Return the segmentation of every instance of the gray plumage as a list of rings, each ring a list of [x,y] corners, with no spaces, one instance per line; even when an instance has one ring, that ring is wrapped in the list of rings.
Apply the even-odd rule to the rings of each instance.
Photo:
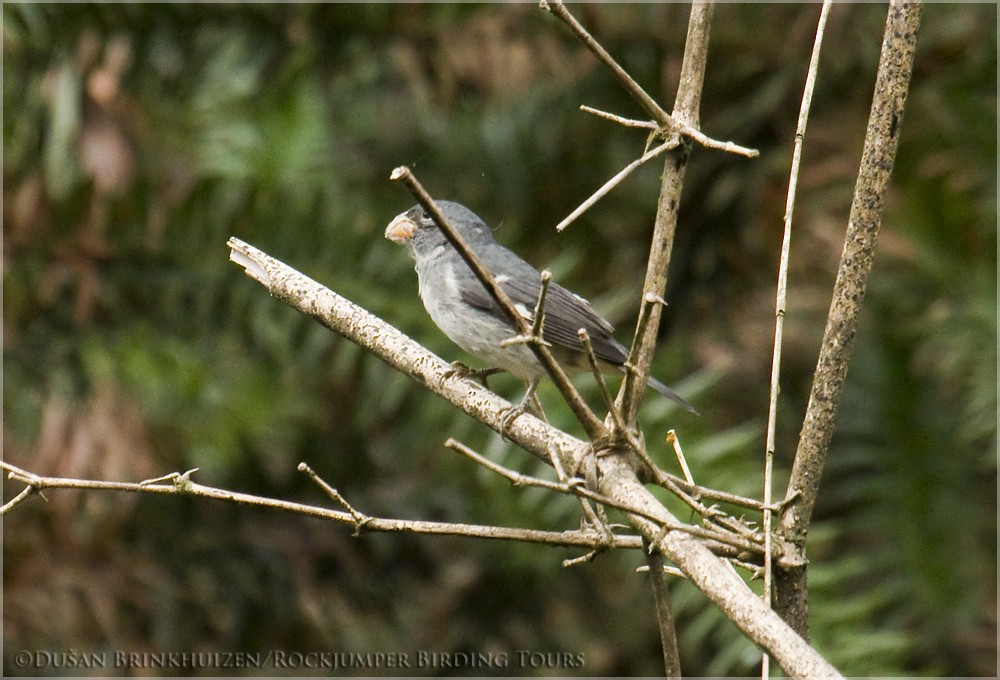
[[[521,343],[501,348],[500,343],[516,334],[503,311],[422,207],[417,205],[395,218],[386,229],[387,239],[408,245],[415,259],[421,300],[435,324],[458,346],[491,365],[502,368],[532,384],[546,373],[531,350]],[[557,360],[568,369],[583,370],[588,364],[578,334],[579,328],[587,329],[596,357],[621,371],[628,354],[626,348],[614,338],[612,325],[595,312],[588,301],[555,283],[549,283],[542,334]],[[472,211],[457,203],[441,200],[437,205],[529,323],[541,288],[541,273],[514,253],[496,242],[489,227]],[[649,378],[648,385],[695,414],[695,409],[672,390],[654,378]]]

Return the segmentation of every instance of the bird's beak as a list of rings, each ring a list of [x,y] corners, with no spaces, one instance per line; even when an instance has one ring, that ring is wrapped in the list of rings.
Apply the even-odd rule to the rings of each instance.
[[[406,213],[402,213],[393,219],[387,227],[385,233],[385,238],[396,243],[403,244],[410,240],[417,230],[418,226]]]

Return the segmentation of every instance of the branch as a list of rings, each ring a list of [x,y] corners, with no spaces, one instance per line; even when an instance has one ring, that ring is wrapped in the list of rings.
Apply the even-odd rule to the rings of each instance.
[[[880,227],[885,197],[898,145],[900,125],[907,96],[923,4],[890,0],[872,106],[842,254],[812,388],[785,498],[798,497],[782,511],[779,528],[780,535],[801,566],[785,574],[779,574],[777,606],[803,635],[807,634],[805,543],[834,426],[837,408],[852,351]]]
[[[186,495],[258,507],[264,507],[355,526],[357,531],[394,532],[517,541],[563,547],[592,548],[608,547],[634,549],[642,547],[641,539],[636,536],[615,535],[610,543],[605,535],[595,531],[576,531],[556,532],[527,529],[454,523],[391,519],[362,515],[356,510],[343,511],[237,492],[199,484],[190,480],[191,471],[184,473],[173,473],[160,479],[137,483],[40,476],[0,460],[0,467],[9,472],[8,478],[27,484],[27,489],[37,493],[44,489],[81,489],[153,494]]]
[[[664,659],[665,677],[670,678],[682,678],[681,672],[679,652],[677,644],[675,624],[671,606],[669,593],[665,579],[663,560],[660,554],[655,550],[647,550],[646,554],[648,569],[656,607],[658,625]]]
[[[485,468],[505,478],[515,486],[533,486],[580,497],[626,513],[642,517],[652,522],[661,522],[663,518],[648,514],[643,509],[634,507],[613,498],[609,498],[577,483],[553,482],[533,477],[511,470],[488,459],[469,447],[449,437],[444,446],[461,453]],[[749,554],[760,555],[761,547],[735,532],[729,532],[710,527],[696,526],[677,521],[662,526],[661,530],[681,531],[700,538],[715,545],[724,546],[726,550],[734,549],[745,555]]]
[[[776,291],[775,330],[770,384],[765,456],[762,525],[764,536],[764,578],[762,598],[766,604],[771,605],[773,595],[772,532],[772,498],[778,395],[779,391],[784,319],[786,311],[787,283],[792,222],[802,150],[815,85],[826,22],[833,0],[824,0],[818,23],[802,98],[795,136],[784,220],[784,226]],[[769,678],[769,657],[765,654],[762,660],[761,678]]]
[[[749,637],[769,651],[790,674],[836,676],[836,671],[762,602],[731,569],[697,538],[641,484],[627,461],[629,457],[610,453],[592,457],[601,473],[598,491],[624,507],[633,508],[637,514],[627,514],[629,521],[671,561]],[[271,294],[370,351],[498,432],[503,410],[510,404],[473,381],[452,375],[452,367],[388,324],[353,303],[275,259],[237,239],[230,238],[231,258],[246,268],[249,275],[265,285]],[[548,461],[546,446],[554,447],[567,469],[578,469],[590,446],[533,417],[526,415],[514,421],[506,435],[543,461]],[[332,513],[346,522],[355,522],[349,512],[324,510],[312,514]],[[484,537],[494,538],[496,529],[486,527]],[[288,509],[281,501],[272,501],[277,508]],[[702,529],[707,536],[717,532]],[[222,492],[228,501],[232,493]]]
[[[659,518],[656,523],[636,515],[627,516],[631,525],[668,559],[726,615],[740,630],[774,657],[788,675],[796,677],[840,677],[836,669],[780,618],[776,612],[765,605],[728,564],[718,558],[703,543],[683,532],[674,530],[662,531],[661,526],[679,522],[637,479],[634,472],[620,456],[599,456],[596,460],[600,474],[599,492]]]
[[[634,423],[641,405],[656,343],[662,306],[653,300],[662,300],[665,291],[686,167],[691,148],[690,142],[686,142],[667,153],[663,171],[652,240],[644,283],[640,320],[648,313],[648,322],[639,325],[627,361],[634,370],[627,371],[618,394],[618,402],[627,423]],[[712,11],[712,4],[695,3],[691,10],[679,88],[675,103],[675,114],[684,121],[696,126],[705,69]]]
[[[376,355],[388,364],[413,378],[479,421],[507,437],[543,461],[549,462],[549,449],[557,453],[565,469],[576,470],[589,450],[588,444],[557,429],[527,413],[513,421],[507,429],[502,431],[503,413],[511,408],[511,404],[473,380],[464,377],[449,364],[380,318],[280,261],[236,238],[230,238],[228,244],[232,250],[230,259],[245,268],[248,275],[263,285],[271,295]]]
[[[671,116],[628,74],[596,39],[573,17],[561,0],[540,0],[540,7],[562,20],[573,32],[614,74],[625,88],[642,107],[659,125],[665,136],[671,132],[678,132],[705,146],[753,158],[759,156],[759,151],[738,145],[732,142],[721,142],[708,137],[697,129],[697,121],[688,119],[683,116]],[[682,112],[685,107],[678,107],[675,103],[675,115],[679,108]],[[702,59],[702,66],[707,62]],[[691,33],[688,37],[690,42]]]
[[[689,482],[685,479],[669,473],[664,473],[664,479],[670,482],[695,499],[699,500],[703,498],[727,503],[736,506],[763,512],[764,507],[761,501],[702,486]],[[658,479],[658,481],[662,486],[664,482]]]
[[[655,122],[625,118],[621,116],[585,105],[580,105],[580,110],[617,123],[623,126],[628,127],[641,128],[649,130],[658,130],[659,126]]]
[[[574,221],[621,182],[637,168],[668,150],[676,147],[679,142],[676,138],[663,143],[645,153],[639,158],[633,161],[610,179],[559,223],[556,227],[557,232],[563,231]]]
[[[541,9],[549,12],[564,22],[583,44],[591,50],[599,60],[605,64],[633,97],[651,117],[662,125],[672,127],[674,123],[670,115],[628,74],[596,39],[584,28],[568,10],[561,0],[541,0],[539,5]]]

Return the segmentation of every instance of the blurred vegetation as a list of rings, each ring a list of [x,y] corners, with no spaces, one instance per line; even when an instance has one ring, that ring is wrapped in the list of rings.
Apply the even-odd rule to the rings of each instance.
[[[432,193],[466,203],[499,229],[497,237],[586,296],[628,336],[656,202],[658,171],[645,167],[560,237],[551,227],[643,148],[643,135],[578,112],[581,103],[637,117],[639,109],[560,24],[532,5],[7,5],[3,5],[4,459],[39,473],[133,481],[198,466],[202,483],[322,505],[328,500],[294,469],[304,459],[360,509],[371,514],[559,529],[577,525],[575,502],[514,487],[441,448],[447,433],[522,471],[548,475],[540,465],[364,352],[272,300],[227,261],[226,237],[246,239],[389,320],[449,360],[464,358],[431,324],[417,298],[415,276],[404,252],[381,238],[385,223],[413,201],[387,177],[393,166],[408,163]],[[814,644],[847,675],[992,675],[996,664],[996,5],[927,5],[911,94],[872,283],[811,536],[811,612]],[[443,538],[351,534],[350,527],[202,501],[60,491],[22,506],[4,520],[4,671],[18,649],[97,651],[528,651],[584,653],[583,674],[658,674],[661,660],[647,585],[632,572],[642,557],[617,553],[568,571],[559,566],[569,551]],[[698,419],[650,397],[642,415],[654,454],[670,466],[664,431],[676,427],[699,482],[759,496],[777,255],[794,124],[818,11],[817,5],[720,5],[716,9],[702,118],[706,133],[761,149],[757,161],[696,149],[689,168],[656,373],[702,409]],[[885,12],[883,6],[851,5],[833,8],[806,146],[796,214],[779,431],[779,468],[790,463],[809,389],[863,139]],[[673,4],[583,5],[572,8],[639,81],[669,106],[680,68],[688,7]],[[754,648],[688,583],[672,583],[684,668],[687,675],[751,674],[760,660]],[[575,432],[553,389],[541,390],[553,420]],[[502,376],[493,385],[512,398],[521,387]],[[507,669],[547,675],[569,669]]]

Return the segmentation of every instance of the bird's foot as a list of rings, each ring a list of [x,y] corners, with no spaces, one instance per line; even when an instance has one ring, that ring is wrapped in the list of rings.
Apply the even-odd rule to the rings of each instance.
[[[452,368],[446,371],[444,375],[445,378],[458,377],[470,378],[478,381],[487,389],[491,389],[487,380],[489,376],[502,372],[504,369],[497,367],[491,367],[479,369],[474,369],[459,361],[453,361],[451,364]]]
[[[540,404],[535,393],[539,381],[536,379],[530,383],[524,397],[517,403],[508,408],[501,418],[499,430],[502,438],[509,441],[510,439],[507,435],[508,431],[515,420],[522,415],[530,410],[532,413],[543,420],[546,420]]]
[[[502,438],[509,441],[508,431],[515,420],[527,411],[527,404],[523,403],[518,403],[507,409],[501,419],[499,428]]]

